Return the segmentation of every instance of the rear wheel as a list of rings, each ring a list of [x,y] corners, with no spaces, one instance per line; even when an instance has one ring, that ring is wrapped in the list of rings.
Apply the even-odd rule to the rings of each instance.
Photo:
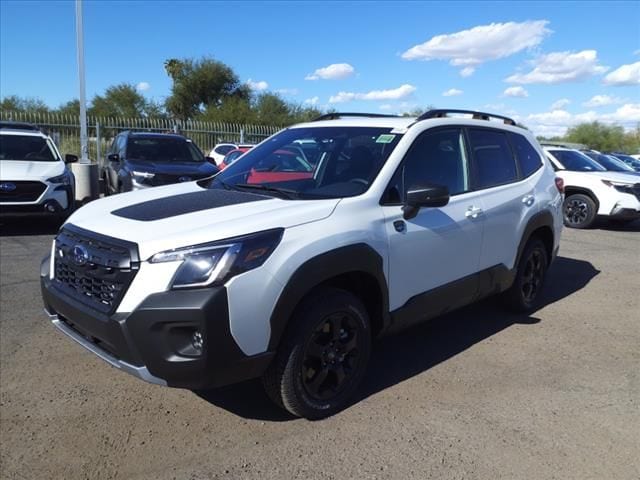
[[[328,417],[345,407],[364,376],[371,349],[371,335],[369,319],[366,310],[359,299],[347,291],[331,288],[324,288],[304,299],[289,322],[291,327],[284,338],[275,360],[263,377],[264,386],[271,399],[294,415],[311,419]]]
[[[572,228],[583,229],[589,228],[593,223],[595,219],[597,211],[596,205],[592,198],[583,194],[573,194],[564,199],[563,210],[564,224],[567,226]]]
[[[539,238],[533,238],[526,246],[519,262],[514,282],[510,289],[505,292],[504,297],[509,307],[514,310],[520,312],[526,312],[531,310],[537,306],[544,283],[549,261],[546,249],[544,244]]]

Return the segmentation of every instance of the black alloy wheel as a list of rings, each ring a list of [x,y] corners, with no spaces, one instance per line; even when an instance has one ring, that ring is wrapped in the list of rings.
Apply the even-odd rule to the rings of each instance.
[[[563,205],[563,215],[565,225],[572,228],[584,229],[590,227],[594,222],[596,214],[596,206],[594,201],[589,196],[582,194],[573,194],[566,198]]]

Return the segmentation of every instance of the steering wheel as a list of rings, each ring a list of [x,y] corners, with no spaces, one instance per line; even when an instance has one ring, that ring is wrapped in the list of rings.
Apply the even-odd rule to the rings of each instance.
[[[369,186],[369,182],[367,180],[360,178],[353,178],[348,181],[351,182],[361,184],[367,187]]]

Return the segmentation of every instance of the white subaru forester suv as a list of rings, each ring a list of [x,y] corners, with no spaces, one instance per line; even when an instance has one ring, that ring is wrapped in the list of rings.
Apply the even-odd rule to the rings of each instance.
[[[534,137],[510,119],[469,111],[432,110],[417,118],[356,114],[332,114],[278,132],[211,179],[128,193],[95,201],[78,210],[61,228],[41,269],[41,287],[47,313],[58,329],[112,365],[149,382],[188,389],[210,388],[261,376],[270,398],[293,414],[311,419],[329,416],[345,406],[364,375],[374,338],[402,329],[499,292],[512,307],[522,311],[536,308],[547,269],[558,250],[562,225],[562,187]],[[448,116],[452,113],[471,114],[466,118]]]
[[[569,227],[583,229],[591,227],[598,216],[621,223],[629,222],[640,219],[640,178],[636,172],[627,172],[608,171],[603,166],[580,151],[559,146],[545,146],[543,147],[559,178],[563,180],[565,192],[565,197],[563,211],[565,225]]]
[[[31,214],[54,216],[61,219],[73,211],[75,192],[75,181],[73,173],[68,169],[66,163],[77,161],[77,157],[68,154],[63,160],[55,144],[49,136],[33,125],[14,122],[0,122],[0,217],[33,215]]]

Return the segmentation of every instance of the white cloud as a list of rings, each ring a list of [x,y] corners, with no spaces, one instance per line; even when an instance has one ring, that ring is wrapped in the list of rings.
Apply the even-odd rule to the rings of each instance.
[[[394,106],[390,104],[383,104],[379,106],[379,109],[385,111],[389,111],[394,109]]]
[[[414,85],[405,84],[395,89],[380,90],[376,90],[364,93],[342,92],[330,97],[329,103],[341,103],[356,100],[397,100],[405,98],[411,95],[416,89]]]
[[[464,92],[461,90],[454,88],[452,88],[442,93],[443,96],[447,97],[454,96],[458,96],[463,94]]]
[[[551,105],[551,110],[557,110],[562,109],[571,103],[570,99],[564,98],[563,98],[558,100]]]
[[[136,88],[138,91],[143,92],[148,91],[151,87],[151,86],[148,82],[144,82],[143,80],[143,82],[139,82],[136,86]]]
[[[630,129],[634,128],[640,120],[640,104],[626,104],[619,107],[613,112],[603,114],[599,114],[592,110],[577,114],[573,114],[561,109],[553,110],[549,112],[531,114],[526,117],[525,123],[536,135],[551,136],[560,136],[564,135],[569,127],[581,123],[597,121],[609,124],[613,124],[622,125],[625,129]]]
[[[475,68],[473,67],[466,67],[462,69],[459,72],[461,76],[466,78],[467,77],[471,76],[475,72]]]
[[[618,86],[635,85],[640,85],[640,62],[630,64],[623,65],[610,73],[604,78],[603,83],[606,85]]]
[[[355,72],[354,67],[347,63],[340,63],[336,64],[333,64],[317,69],[313,73],[306,76],[304,80],[317,80],[321,79],[330,80],[344,79],[352,76]]]
[[[317,96],[315,96],[304,100],[304,104],[315,106],[319,103],[319,97]]]
[[[269,84],[265,81],[252,81],[252,79],[248,79],[246,83],[249,87],[251,89],[257,91],[263,91],[267,89],[268,89]]]
[[[607,71],[608,67],[598,65],[597,50],[584,50],[579,52],[554,52],[540,56],[531,62],[533,69],[527,73],[517,73],[507,78],[506,81],[511,83],[528,84],[555,84],[567,82],[571,82],[583,80],[595,74],[601,74]]]
[[[581,105],[592,108],[593,107],[599,107],[622,103],[625,101],[618,97],[614,97],[607,95],[596,95],[586,102]]]
[[[298,89],[294,88],[280,88],[282,89],[277,89],[273,91],[276,93],[282,95],[288,95],[293,96],[298,95],[299,91]]]
[[[528,92],[522,87],[520,86],[513,86],[515,87],[510,87],[504,90],[503,95],[505,97],[515,97],[524,98],[529,96]]]
[[[406,60],[448,60],[451,65],[464,67],[460,73],[463,77],[470,76],[474,71],[476,66],[488,61],[507,57],[528,48],[536,47],[552,31],[546,28],[549,22],[545,20],[534,21],[498,23],[478,26],[451,34],[438,35],[423,43],[414,46],[403,53],[402,58]]]

